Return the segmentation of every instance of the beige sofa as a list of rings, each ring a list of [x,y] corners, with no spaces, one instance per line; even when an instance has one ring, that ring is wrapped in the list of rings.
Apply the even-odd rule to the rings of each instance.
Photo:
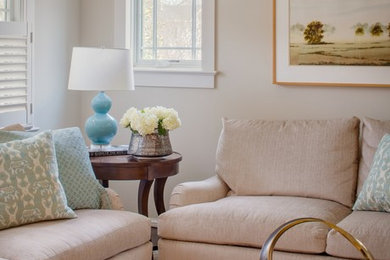
[[[224,120],[216,156],[216,176],[203,181],[179,184],[173,191],[170,202],[170,210],[159,216],[159,260],[177,260],[259,259],[261,247],[269,235],[280,225],[295,218],[312,217],[323,219],[336,224],[363,242],[377,259],[390,259],[390,213],[369,211],[353,211],[352,206],[368,174],[376,148],[383,135],[390,132],[390,121],[380,121],[367,118],[362,120],[362,127],[358,118],[338,120],[274,121],[246,120]],[[361,259],[361,254],[340,235],[319,223],[307,223],[295,227],[287,231],[275,246],[274,259]]]
[[[108,193],[111,199],[113,210],[90,209],[76,210],[77,218],[71,219],[40,222],[6,229],[0,231],[0,259],[17,260],[41,260],[45,259],[82,260],[113,259],[118,260],[124,259],[129,260],[148,260],[152,259],[152,245],[150,241],[151,227],[149,219],[141,215],[123,210],[123,207],[117,194],[108,188]]]
[[[46,259],[71,260],[94,260],[103,259],[152,260],[151,225],[150,220],[146,217],[132,212],[124,211],[123,205],[117,193],[110,189],[106,189],[107,193],[102,194],[100,208],[110,208],[110,210],[98,209],[79,209],[74,211],[78,218],[44,221],[0,230],[0,259],[15,260],[42,260]],[[9,131],[22,131],[25,129],[20,125],[13,125],[1,129]],[[77,164],[77,173],[85,170],[81,165]],[[79,149],[73,142],[70,149]],[[87,157],[89,152],[85,151],[86,155],[79,158]],[[82,185],[76,189],[85,189]],[[0,196],[4,195],[0,188]],[[5,214],[0,211],[0,217]],[[4,180],[0,179],[0,184]],[[69,159],[70,155],[65,157]]]

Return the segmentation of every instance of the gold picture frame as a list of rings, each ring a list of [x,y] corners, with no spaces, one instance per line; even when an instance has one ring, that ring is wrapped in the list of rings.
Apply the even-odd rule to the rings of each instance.
[[[374,17],[370,17],[369,9],[362,5],[372,4],[371,9],[384,10],[386,14],[390,13],[390,1],[376,0],[369,1],[363,0],[277,0],[273,0],[273,84],[282,85],[311,86],[346,86],[369,87],[390,87],[390,17],[385,21],[381,21],[381,16],[376,13]],[[324,17],[330,13],[338,16],[345,15],[341,18],[347,22],[334,25],[328,25],[325,17],[322,26],[328,29],[343,30],[343,35],[349,35],[343,41],[343,49],[338,49],[342,44],[323,41],[319,43],[310,45],[304,38],[310,23],[293,24],[293,17],[304,17],[311,22],[313,16]],[[378,61],[385,65],[370,64],[374,62],[365,56],[350,58],[347,54],[349,50],[345,51],[345,47],[347,43],[351,45],[351,51],[363,53],[362,49],[372,47],[367,45],[371,41],[368,37],[373,37],[372,43],[383,42],[386,38],[385,43],[377,53]],[[360,42],[362,46],[354,47],[355,42],[349,43],[352,38],[361,39],[355,24],[365,26],[365,40]],[[382,33],[378,38],[371,32],[376,20],[382,25]],[[302,34],[299,40],[303,43],[296,44],[292,41],[297,26]],[[367,22],[363,20],[358,20],[356,15],[352,15],[352,10],[357,13],[366,11]],[[300,10],[312,5],[306,3],[318,6],[322,13],[318,14],[309,9]],[[296,62],[295,49],[299,48],[299,60],[303,60],[302,64]],[[311,52],[307,51],[307,47],[316,48]],[[326,39],[328,33],[324,32],[322,36]],[[307,18],[301,12],[308,12]],[[340,37],[333,36],[333,39],[341,39]],[[324,56],[327,60],[320,60]],[[350,37],[351,33],[356,35]],[[332,39],[329,35],[327,39]],[[375,46],[375,50],[380,48]],[[328,52],[330,48],[333,52]]]

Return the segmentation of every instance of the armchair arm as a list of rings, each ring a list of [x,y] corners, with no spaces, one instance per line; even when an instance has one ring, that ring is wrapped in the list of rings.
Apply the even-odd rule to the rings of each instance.
[[[192,182],[188,182],[177,185],[173,190],[171,195],[170,202],[170,209],[187,205],[208,202],[215,201],[222,198],[226,197],[229,190],[228,186],[216,175],[212,177],[202,181]]]
[[[113,189],[107,188],[106,187],[107,194],[102,194],[102,203],[101,208],[104,209],[120,210],[124,210],[124,207],[122,202],[119,196]],[[110,201],[107,201],[106,196],[106,195],[108,195],[108,200]]]

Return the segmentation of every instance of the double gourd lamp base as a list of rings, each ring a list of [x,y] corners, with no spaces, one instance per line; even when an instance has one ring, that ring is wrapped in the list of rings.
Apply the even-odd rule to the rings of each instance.
[[[92,148],[99,148],[103,149],[110,144],[111,141],[117,132],[117,122],[114,117],[108,114],[112,104],[110,97],[106,95],[102,90],[91,100],[91,105],[95,113],[86,120],[85,126],[85,130],[88,137],[91,141],[94,147]]]
[[[91,145],[92,148],[99,148],[103,150],[109,146],[111,141],[117,133],[117,121],[108,113],[112,105],[111,98],[104,92],[110,90],[134,90],[134,86],[132,64],[130,50],[126,49],[87,48],[81,47],[75,47],[73,49],[69,80],[68,89],[73,90],[86,90],[100,91],[92,100],[91,104],[94,114],[88,118],[85,124],[85,131],[92,144]]]

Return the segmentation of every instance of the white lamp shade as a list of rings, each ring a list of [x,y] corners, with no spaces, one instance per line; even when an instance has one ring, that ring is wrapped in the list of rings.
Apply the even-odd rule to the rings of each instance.
[[[83,47],[74,47],[73,50],[68,85],[68,89],[73,90],[97,91],[116,90],[134,90],[134,80],[132,63],[130,50],[126,49],[87,48]]]

